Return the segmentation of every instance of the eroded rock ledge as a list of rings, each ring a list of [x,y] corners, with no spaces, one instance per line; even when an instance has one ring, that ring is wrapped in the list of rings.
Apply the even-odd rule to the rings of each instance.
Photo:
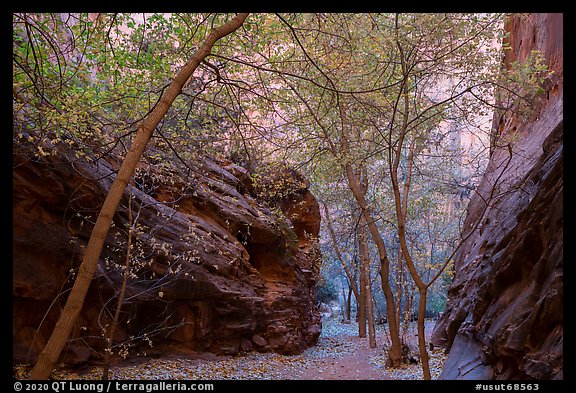
[[[320,224],[319,206],[301,177],[294,177],[290,191],[278,203],[278,208],[267,206],[250,193],[254,188],[247,170],[229,161],[206,158],[194,165],[198,168],[190,184],[151,181],[144,176],[136,177],[132,203],[139,230],[134,236],[139,263],[138,278],[129,280],[120,325],[114,338],[116,343],[130,344],[129,354],[158,352],[207,351],[222,354],[233,354],[243,351],[274,351],[286,354],[298,353],[315,344],[321,331],[320,315],[315,299],[315,286],[320,264],[320,253],[317,240]],[[118,163],[102,160],[92,165],[75,159],[72,153],[63,151],[55,156],[36,159],[20,146],[13,145],[13,358],[15,362],[34,362],[52,331],[72,282],[72,275],[79,264],[95,218],[109,188]],[[113,227],[108,235],[98,268],[72,336],[61,358],[63,362],[70,364],[99,358],[105,345],[101,329],[110,323],[123,275],[122,268],[126,255],[127,192],[115,217]]]

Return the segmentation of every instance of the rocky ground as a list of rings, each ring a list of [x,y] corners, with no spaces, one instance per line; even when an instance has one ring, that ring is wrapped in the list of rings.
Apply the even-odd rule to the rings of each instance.
[[[343,324],[334,319],[323,320],[323,330],[317,345],[298,355],[289,356],[272,353],[251,352],[238,356],[220,356],[205,354],[195,356],[154,358],[124,363],[110,368],[110,379],[129,379],[146,380],[161,379],[184,380],[315,380],[322,379],[337,380],[422,379],[422,372],[420,364],[408,365],[402,368],[393,370],[385,367],[386,353],[387,325],[377,327],[378,348],[370,349],[367,338],[357,338],[357,323]],[[82,371],[61,369],[53,377],[60,379],[99,379],[101,375],[101,368],[94,368]],[[430,353],[430,362],[433,378],[438,379],[445,357],[440,349]],[[407,336],[412,347],[416,350],[415,325]],[[433,327],[433,322],[428,322],[426,332],[428,336]]]

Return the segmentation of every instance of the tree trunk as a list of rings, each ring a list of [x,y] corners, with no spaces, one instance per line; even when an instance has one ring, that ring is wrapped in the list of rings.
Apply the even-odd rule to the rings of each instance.
[[[349,284],[347,299],[346,310],[346,318],[349,322],[351,319],[351,308],[352,292],[352,288]]]
[[[367,287],[368,285],[367,292],[368,293],[366,302],[367,314],[368,330],[369,342],[370,348],[376,348],[377,346],[375,328],[375,321],[373,309],[372,295],[371,293],[370,280],[368,280]]]
[[[401,328],[402,340],[404,344],[406,341],[406,336],[408,333],[409,328],[412,317],[412,313],[413,301],[415,290],[407,285],[406,284],[405,293],[405,304],[402,316],[402,323]]]
[[[362,317],[362,326],[359,322],[359,337],[366,337],[366,323],[368,319],[368,302],[371,297],[369,274],[368,275],[370,260],[369,262],[368,246],[365,231],[363,225],[364,221],[361,219],[357,227],[358,244],[360,267],[360,282],[362,305],[361,309],[363,313]]]
[[[347,308],[347,319],[350,320],[351,316],[351,303],[350,292],[353,292],[357,305],[357,316],[359,324],[359,337],[366,337],[366,332],[365,323],[360,322],[365,319],[365,306],[363,306],[363,294],[362,273],[360,276],[360,290],[356,287],[355,279],[346,263],[340,250],[332,224],[329,212],[327,206],[323,204],[326,220],[327,228],[333,244],[336,255],[349,281],[349,288]],[[362,326],[364,327],[362,331]]]
[[[402,255],[411,276],[415,284],[420,296],[418,318],[418,340],[424,379],[428,380],[431,379],[428,360],[428,355],[425,341],[424,330],[424,316],[426,308],[427,292],[428,285],[423,281],[417,270],[409,250],[406,238],[407,202],[411,176],[411,170],[413,159],[413,144],[411,144],[407,161],[407,173],[402,196],[400,194],[400,187],[398,179],[398,167],[399,157],[401,153],[399,148],[394,166],[390,167],[390,172],[395,203],[395,207],[398,225],[398,233]]]
[[[404,50],[398,37],[398,29],[399,15],[396,13],[396,45],[399,51],[400,63],[403,76],[403,80],[401,85],[399,98],[403,97],[403,111],[398,113],[403,113],[402,124],[398,140],[394,146],[389,142],[389,168],[398,225],[398,233],[401,251],[407,267],[420,295],[418,320],[422,319],[422,330],[424,326],[424,315],[426,307],[427,285],[423,281],[417,270],[407,245],[406,236],[407,206],[410,187],[412,166],[413,162],[416,138],[410,142],[407,160],[407,169],[402,194],[400,194],[400,186],[398,178],[398,172],[404,141],[408,134],[408,120],[410,108],[408,91],[409,73]],[[419,335],[418,339],[424,378],[425,379],[431,379],[429,370],[428,357],[423,330],[421,336],[419,323]]]
[[[380,260],[380,272],[382,289],[386,300],[388,321],[391,344],[388,354],[389,363],[391,367],[398,367],[403,363],[402,356],[402,352],[398,324],[396,317],[394,295],[389,282],[389,260],[387,256],[386,247],[382,237],[369,211],[368,205],[362,193],[360,184],[350,164],[346,164],[345,168],[349,186],[362,212],[363,217],[367,224],[371,236],[377,248]]]
[[[380,261],[380,272],[382,289],[386,300],[391,345],[388,354],[388,362],[391,367],[398,367],[403,363],[401,346],[398,325],[396,317],[394,294],[390,286],[389,261],[386,246],[371,214],[368,204],[365,199],[366,181],[362,184],[361,179],[355,174],[351,163],[346,156],[349,150],[347,128],[349,128],[346,115],[346,109],[342,100],[338,99],[338,103],[342,127],[341,132],[340,151],[345,154],[342,166],[344,170],[348,181],[348,185],[361,211],[362,216],[366,223],[371,237],[375,244],[377,249]]]
[[[397,261],[398,269],[397,267],[396,282],[396,299],[397,303],[396,310],[396,315],[398,324],[398,328],[400,331],[400,326],[402,319],[402,291],[406,288],[406,284],[404,281],[404,268],[403,264],[402,253],[398,251]]]
[[[73,287],[52,334],[43,350],[40,354],[37,362],[31,373],[31,380],[48,379],[54,366],[58,359],[64,346],[68,339],[78,315],[82,308],[84,300],[98,263],[103,245],[114,215],[129,181],[152,135],[154,130],[166,113],[175,99],[181,92],[182,87],[205,57],[209,55],[214,44],[220,39],[236,30],[242,25],[248,14],[243,12],[225,24],[213,30],[206,40],[192,56],[190,60],[182,67],[152,111],[139,127],[135,138],[120,168],[104,202],[93,229]]]
[[[132,193],[130,193],[128,201],[128,231],[127,248],[125,264],[125,269],[121,289],[118,298],[116,309],[113,318],[108,336],[106,339],[107,343],[107,346],[104,353],[102,380],[108,380],[114,336],[118,322],[125,295],[127,283],[130,272],[130,263],[132,243],[133,222],[132,217]]]
[[[360,338],[366,338],[367,307],[366,300],[368,296],[367,289],[367,279],[365,269],[365,263],[361,255],[360,260],[360,295],[358,303],[358,333]]]
[[[376,348],[376,342],[374,320],[372,300],[372,296],[370,274],[370,261],[367,238],[364,226],[364,220],[361,220],[358,227],[358,234],[359,248],[361,272],[361,277],[364,276],[364,282],[363,286],[364,290],[364,301],[366,313],[366,317],[368,324],[368,332],[370,348]]]
[[[359,291],[355,283],[355,280],[348,266],[345,262],[344,258],[342,254],[333,228],[332,223],[328,209],[326,205],[323,205],[326,221],[328,232],[332,241],[336,255],[349,281],[350,285],[350,289],[352,290],[357,301],[360,297]]]
[[[420,356],[423,372],[423,376],[425,380],[431,380],[431,376],[429,364],[429,357],[426,344],[425,337],[425,315],[427,299],[427,290],[426,288],[419,291],[420,298],[419,301],[419,308],[417,324],[418,338],[419,350]]]

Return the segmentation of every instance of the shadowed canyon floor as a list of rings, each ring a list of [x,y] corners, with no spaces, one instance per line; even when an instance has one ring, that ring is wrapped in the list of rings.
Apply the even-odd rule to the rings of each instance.
[[[373,349],[369,348],[368,338],[357,338],[357,323],[343,324],[335,320],[329,319],[323,321],[323,330],[317,345],[298,355],[284,355],[252,352],[237,356],[218,356],[210,354],[197,354],[184,357],[138,358],[112,367],[110,371],[110,379],[140,379],[144,380],[163,379],[186,380],[376,380],[399,379],[422,379],[422,373],[420,364],[407,365],[402,368],[393,370],[385,368],[387,331],[386,325],[377,327],[377,348]],[[101,368],[91,368],[87,370],[59,370],[53,377],[65,379],[99,379],[101,375]],[[438,379],[445,356],[440,349],[430,353],[430,362],[433,378]],[[409,330],[407,338],[412,348],[416,351],[415,326]],[[433,322],[427,322],[426,331],[427,337],[431,333]]]

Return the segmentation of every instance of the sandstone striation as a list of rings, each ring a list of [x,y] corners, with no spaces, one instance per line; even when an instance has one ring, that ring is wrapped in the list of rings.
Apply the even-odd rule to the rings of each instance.
[[[320,313],[315,300],[315,286],[320,264],[320,253],[317,239],[320,226],[319,207],[306,182],[296,181],[276,208],[265,204],[250,193],[251,177],[247,170],[227,160],[205,158],[193,164],[195,171],[189,175],[190,183],[179,182],[153,166],[140,169],[132,190],[133,244],[131,266],[133,276],[129,279],[119,327],[114,338],[115,354],[128,350],[129,355],[156,352],[206,351],[221,354],[233,354],[245,351],[273,351],[285,354],[299,353],[316,342],[321,331]],[[33,363],[52,331],[78,267],[94,221],[118,166],[117,162],[102,159],[90,164],[75,158],[71,151],[60,150],[59,154],[38,159],[31,156],[23,146],[13,145],[13,361]],[[61,360],[69,364],[100,358],[105,343],[102,333],[111,322],[122,281],[127,248],[128,190],[116,215],[82,311]]]
[[[539,96],[528,119],[508,113],[495,115],[494,130],[498,142],[492,153],[486,173],[469,204],[464,231],[473,231],[456,257],[456,276],[450,288],[446,310],[436,323],[432,338],[432,343],[445,347],[449,353],[442,375],[442,379],[563,379],[563,73],[562,14],[532,14],[513,18],[508,24],[510,49],[506,54],[504,66],[516,61],[522,62],[532,50],[540,50],[553,74],[544,81],[544,93]]]

